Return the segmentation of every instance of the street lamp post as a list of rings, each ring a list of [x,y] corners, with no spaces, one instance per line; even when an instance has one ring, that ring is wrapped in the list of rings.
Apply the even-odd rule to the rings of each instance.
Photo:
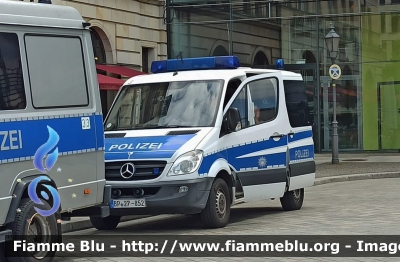
[[[332,164],[339,164],[338,147],[338,133],[337,129],[338,127],[338,123],[336,119],[336,84],[333,83],[333,81],[341,77],[341,71],[339,66],[335,64],[335,60],[339,51],[339,46],[340,36],[336,33],[332,24],[330,24],[329,31],[325,38],[326,43],[327,47],[332,63],[332,65],[329,70],[329,73],[332,79],[333,97],[333,117],[332,126],[333,130],[332,139]]]

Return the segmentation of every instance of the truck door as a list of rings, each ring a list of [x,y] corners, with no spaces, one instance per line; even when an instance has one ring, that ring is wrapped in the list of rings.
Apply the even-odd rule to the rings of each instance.
[[[241,182],[244,194],[244,201],[253,201],[283,196],[285,190],[286,180],[287,146],[287,135],[289,131],[287,112],[285,106],[283,83],[281,73],[279,72],[259,75],[248,78],[242,83],[224,109],[224,114],[227,112],[228,108],[233,107],[238,109],[241,120],[241,128],[222,137],[223,141],[227,147],[227,152],[228,162],[235,171]]]

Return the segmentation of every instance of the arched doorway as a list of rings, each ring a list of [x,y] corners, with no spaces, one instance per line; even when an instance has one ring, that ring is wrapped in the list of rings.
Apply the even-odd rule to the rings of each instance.
[[[102,40],[100,36],[96,31],[96,29],[92,29],[91,32],[91,37],[93,48],[94,55],[96,63],[104,64],[107,62],[106,59],[106,55],[104,46]]]
[[[216,47],[213,52],[213,56],[228,56],[229,54],[225,47],[224,47],[221,45],[220,45]]]
[[[255,56],[253,61],[253,65],[256,66],[265,66],[269,64],[268,59],[266,55],[263,51],[258,51]]]
[[[303,59],[307,62],[305,63],[316,63],[316,59],[314,55],[311,51],[307,50],[303,52],[302,59]]]

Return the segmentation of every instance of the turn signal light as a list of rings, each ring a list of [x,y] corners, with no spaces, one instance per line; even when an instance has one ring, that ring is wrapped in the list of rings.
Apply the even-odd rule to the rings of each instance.
[[[91,190],[88,188],[84,190],[84,194],[86,195],[91,193]]]

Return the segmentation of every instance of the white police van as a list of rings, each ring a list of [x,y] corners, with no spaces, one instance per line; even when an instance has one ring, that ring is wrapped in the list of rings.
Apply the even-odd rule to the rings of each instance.
[[[315,175],[314,147],[308,106],[302,76],[293,72],[245,68],[241,68],[238,58],[233,56],[165,60],[152,62],[152,74],[134,77],[128,80],[120,90],[105,120],[105,157],[107,186],[111,186],[110,217],[91,216],[92,225],[101,230],[115,228],[120,221],[121,216],[139,214],[200,214],[205,225],[212,228],[223,227],[229,222],[231,205],[280,197],[283,210],[296,210],[302,207],[305,187],[313,186]]]

